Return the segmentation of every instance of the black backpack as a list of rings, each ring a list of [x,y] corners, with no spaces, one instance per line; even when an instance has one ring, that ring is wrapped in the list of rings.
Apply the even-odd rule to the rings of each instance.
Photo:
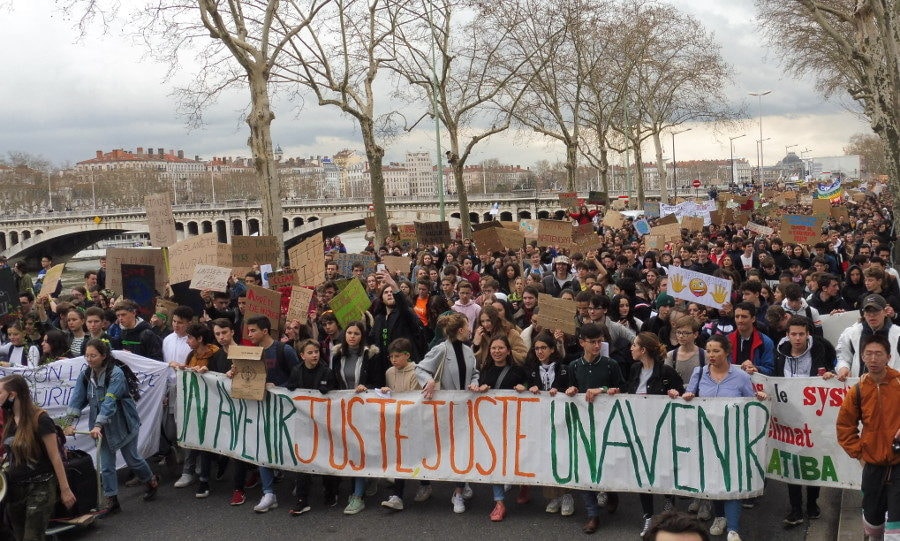
[[[125,377],[129,395],[136,402],[140,399],[141,395],[140,387],[140,383],[136,375],[130,367],[122,361],[118,359],[115,359],[115,366],[118,366],[122,370]],[[89,376],[90,368],[86,368],[84,371],[82,376],[84,385],[87,386],[89,382]],[[110,364],[107,368],[107,382],[112,370],[113,364]]]

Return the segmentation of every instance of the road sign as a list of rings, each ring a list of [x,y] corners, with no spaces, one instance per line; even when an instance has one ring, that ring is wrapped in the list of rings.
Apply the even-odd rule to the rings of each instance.
[[[695,188],[699,188],[701,185],[701,181],[698,179],[694,179],[692,182],[692,186]]]

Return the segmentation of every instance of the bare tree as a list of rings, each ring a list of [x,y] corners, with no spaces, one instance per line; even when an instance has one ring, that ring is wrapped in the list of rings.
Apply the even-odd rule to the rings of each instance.
[[[857,103],[884,144],[889,175],[894,192],[900,189],[900,19],[898,15],[900,4],[895,0],[757,0],[762,25],[770,41],[782,50],[787,68],[797,75],[814,75],[817,79],[817,87],[826,96],[834,95],[838,90],[845,91]],[[900,225],[900,198],[894,197],[894,227]]]
[[[862,163],[862,178],[869,179],[877,175],[887,174],[888,168],[885,158],[886,154],[884,147],[884,140],[873,134],[867,134],[857,133],[850,137],[847,145],[843,150],[846,155],[860,155]]]
[[[387,63],[391,62],[396,37],[399,28],[414,21],[418,16],[402,8],[402,3],[391,0],[334,0],[315,22],[301,30],[290,43],[288,65],[291,79],[312,92],[319,105],[334,107],[351,116],[359,126],[369,166],[372,196],[376,221],[376,242],[381,245],[390,232],[385,201],[385,190],[382,165],[385,151],[379,142],[379,130],[390,125],[390,114],[381,114],[376,110],[378,77]]]

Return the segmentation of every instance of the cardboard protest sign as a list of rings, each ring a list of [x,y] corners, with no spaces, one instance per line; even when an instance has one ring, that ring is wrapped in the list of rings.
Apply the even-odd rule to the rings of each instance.
[[[9,314],[17,313],[20,305],[18,298],[18,291],[12,269],[5,267],[0,270],[0,316],[5,316]]]
[[[587,199],[587,204],[600,205],[608,205],[608,193],[601,191],[589,191]]]
[[[503,227],[503,225],[500,221],[496,220],[490,220],[480,223],[472,224],[472,228],[473,232],[485,230],[491,228],[496,228]]]
[[[381,258],[381,262],[389,272],[406,277],[410,272],[411,268],[410,264],[412,260],[408,257],[402,256],[392,256],[386,255]]]
[[[682,229],[686,229],[691,232],[698,232],[702,231],[704,220],[702,217],[692,216],[685,216],[682,218],[681,225]]]
[[[232,264],[235,273],[241,275],[252,270],[254,265],[271,264],[277,267],[282,263],[281,245],[275,236],[233,236],[231,241],[232,249]]]
[[[573,227],[572,234],[572,244],[568,247],[571,254],[580,253],[585,254],[598,248],[599,240],[598,236],[594,230],[593,223],[587,223]]]
[[[340,274],[345,277],[352,277],[352,268],[355,263],[361,263],[363,266],[363,276],[376,272],[376,255],[368,253],[335,253],[331,255],[332,261],[338,264]]]
[[[795,243],[808,244],[816,242],[821,234],[823,221],[820,217],[793,215],[783,215],[780,230],[780,236],[785,243]]]
[[[291,269],[283,269],[281,270],[273,271],[268,274],[266,278],[270,288],[274,289],[278,289],[295,285],[300,285],[298,273]]]
[[[106,252],[107,260],[107,278],[106,282],[107,288],[117,293],[122,293],[123,289],[121,268],[122,264],[145,265],[154,267],[155,273],[154,283],[160,286],[168,281],[162,250],[158,248],[108,248]],[[186,280],[190,279],[191,275],[187,276]],[[170,257],[172,252],[170,248]]]
[[[523,219],[519,221],[519,229],[523,234],[526,241],[533,240],[537,240],[538,236],[539,221],[534,219]]]
[[[774,229],[770,227],[758,224],[754,222],[749,222],[745,225],[747,229],[759,235],[768,236],[774,234]]]
[[[61,263],[49,268],[44,275],[40,291],[37,294],[46,293],[52,296],[56,290],[61,279],[65,267],[65,263]]]
[[[615,210],[608,210],[604,216],[602,221],[602,225],[616,229],[620,228],[624,225],[625,217],[623,214]]]
[[[812,215],[815,216],[827,217],[831,215],[831,203],[829,199],[813,199],[812,204]]]
[[[738,212],[733,212],[733,222],[745,226],[746,226],[749,221],[751,217],[751,212],[742,211]]]
[[[650,234],[651,228],[648,221],[645,219],[635,220],[634,225],[635,230],[640,236],[644,236]]]
[[[281,329],[281,293],[258,286],[248,285],[247,290],[246,303],[244,313],[245,317],[244,321],[246,327],[246,321],[252,317],[258,315],[267,316],[271,323],[271,333],[274,338],[278,339]],[[246,329],[243,334],[246,338]]]
[[[850,217],[847,208],[842,206],[840,207],[833,207],[830,214],[832,218],[840,222],[844,222],[849,221]]]
[[[299,285],[317,286],[324,281],[325,274],[324,251],[324,239],[322,233],[319,232],[289,249],[288,254],[291,269],[297,273]]]
[[[231,247],[218,242],[217,233],[208,233],[187,238],[169,247],[168,253],[169,269],[169,283],[174,284],[191,280],[194,275],[194,268],[199,265],[207,265],[225,267],[231,267]]]
[[[658,225],[651,228],[650,235],[656,236],[664,239],[667,241],[680,241],[682,238],[681,225],[677,223],[673,223],[662,225]]]
[[[403,224],[396,226],[396,233],[398,241],[402,243],[415,243],[417,239],[416,233],[416,229],[414,224]]]
[[[304,323],[307,318],[310,303],[313,297],[314,291],[306,287],[298,286],[291,286],[290,291],[290,297],[286,317],[286,321],[295,320],[299,320]]]
[[[176,229],[170,196],[168,192],[161,193],[146,195],[144,201],[151,245],[155,247],[167,247],[177,243]]]
[[[349,280],[347,285],[332,299],[330,306],[343,329],[349,323],[360,319],[364,313],[371,306],[371,302],[365,290],[359,280]]]
[[[655,218],[659,218],[661,214],[660,203],[658,202],[645,202],[644,207],[644,217],[650,219]]]
[[[655,250],[660,251],[665,249],[666,240],[665,237],[654,235],[646,235],[642,239],[647,250]]]
[[[722,225],[723,221],[722,214],[718,211],[714,211],[710,212],[710,223],[718,226]]]
[[[230,397],[237,399],[243,399],[260,401],[265,398],[266,386],[266,365],[262,357],[264,348],[255,346],[242,346],[234,344],[228,348],[228,358],[233,362],[233,377],[231,381]]]
[[[578,206],[578,201],[577,192],[563,192],[558,194],[560,208],[567,209]]]
[[[138,315],[143,318],[149,320],[155,305],[157,295],[157,285],[155,281],[155,267],[148,265],[141,265],[121,264],[122,296],[133,301],[138,304]]]
[[[571,244],[572,240],[572,226],[570,221],[560,220],[552,220],[540,219],[538,230],[538,244],[541,246],[561,246]]]
[[[539,311],[533,316],[539,325],[546,329],[560,329],[565,333],[571,335],[575,335],[577,331],[575,323],[575,317],[577,312],[577,308],[574,301],[566,299],[558,299],[549,294],[539,293],[539,297],[538,301]]]
[[[217,292],[226,292],[229,278],[232,276],[232,268],[220,267],[208,265],[196,265],[193,277],[189,286],[191,289],[216,291]]]
[[[713,277],[713,276],[670,265],[668,272],[668,294],[678,299],[694,302],[719,309],[726,302],[730,301],[731,295],[732,283],[730,279]]]
[[[416,240],[419,244],[426,245],[432,245],[449,244],[451,240],[449,222],[445,221],[439,222],[414,222],[416,236]]]
[[[678,219],[674,214],[670,214],[660,218],[656,221],[656,225],[659,226],[673,224],[678,224]]]

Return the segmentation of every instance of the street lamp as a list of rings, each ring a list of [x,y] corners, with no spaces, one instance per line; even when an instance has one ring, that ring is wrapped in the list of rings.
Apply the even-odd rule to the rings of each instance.
[[[764,189],[764,180],[762,171],[761,160],[758,164],[758,179],[760,183],[760,190]],[[770,138],[756,140],[756,144],[758,148],[758,159],[762,160],[761,159],[762,153],[762,145],[764,141],[772,140]]]
[[[677,174],[677,163],[675,155],[675,135],[683,133],[692,130],[692,128],[686,128],[686,129],[672,132],[672,151],[673,173],[674,196],[677,200],[678,195]]]
[[[746,136],[746,134],[742,134],[734,137],[729,137],[730,145],[730,154],[731,176],[731,185],[734,186],[736,185],[735,179],[736,177],[734,165],[733,149],[734,141],[735,140]]]
[[[759,141],[758,164],[758,175],[760,182],[760,188],[762,189],[764,185],[762,171],[762,165],[764,161],[763,154],[763,149],[762,142],[768,139],[763,139],[762,120],[762,110],[761,103],[762,97],[772,93],[771,89],[766,91],[752,92],[748,94],[751,96],[758,97],[759,109],[759,128],[760,136]]]
[[[429,27],[432,35],[431,44],[431,52],[432,60],[431,64],[432,76],[431,87],[432,85],[432,103],[435,125],[436,151],[437,164],[436,168],[437,182],[437,192],[439,203],[439,214],[441,222],[445,220],[444,180],[440,132],[440,119],[437,94],[439,86],[437,72],[437,59],[435,49],[435,42],[437,38],[432,16],[433,5],[430,0],[424,0]]]

